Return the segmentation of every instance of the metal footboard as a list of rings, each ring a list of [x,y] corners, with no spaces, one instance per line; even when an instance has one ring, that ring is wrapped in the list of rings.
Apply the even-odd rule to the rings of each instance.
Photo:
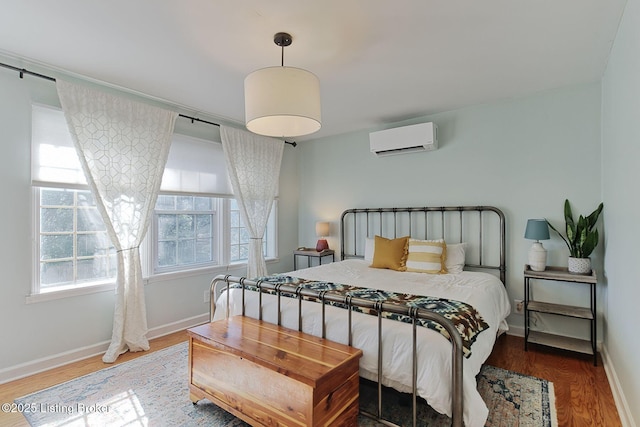
[[[383,362],[382,357],[382,312],[411,316],[413,333],[412,352],[412,400],[413,426],[417,426],[417,344],[416,340],[418,319],[430,320],[443,326],[448,333],[452,344],[451,358],[452,374],[452,426],[459,427],[463,426],[463,346],[461,336],[451,321],[436,313],[424,309],[410,308],[394,304],[375,302],[363,299],[317,291],[284,284],[275,284],[259,281],[253,281],[245,278],[226,275],[221,275],[214,278],[211,284],[210,320],[213,320],[216,308],[216,296],[228,289],[232,283],[242,285],[242,315],[245,316],[245,285],[254,286],[259,289],[259,320],[262,320],[262,291],[274,291],[277,298],[277,324],[281,326],[281,295],[285,294],[297,297],[298,301],[298,330],[302,332],[302,321],[303,317],[302,304],[304,298],[313,298],[321,302],[322,318],[322,338],[326,338],[325,307],[326,301],[345,305],[348,312],[348,344],[352,346],[352,308],[357,307],[376,310],[378,314],[378,393],[377,414],[372,414],[361,410],[361,414],[388,426],[398,426],[382,417],[382,386],[381,382]],[[229,317],[229,300],[227,296],[226,316]]]

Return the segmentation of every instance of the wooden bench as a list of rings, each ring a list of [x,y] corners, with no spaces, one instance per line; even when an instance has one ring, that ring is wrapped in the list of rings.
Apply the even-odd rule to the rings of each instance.
[[[189,356],[190,397],[194,403],[206,399],[254,426],[356,426],[359,407],[359,360],[362,355],[361,350],[265,322],[246,317],[235,316],[189,329],[190,343]]]

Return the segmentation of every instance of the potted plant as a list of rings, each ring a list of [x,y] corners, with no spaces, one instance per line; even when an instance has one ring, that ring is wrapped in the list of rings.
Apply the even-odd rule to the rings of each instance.
[[[600,203],[598,207],[587,217],[580,215],[576,223],[573,216],[569,201],[565,199],[564,208],[564,214],[566,226],[565,230],[566,234],[566,238],[550,223],[547,221],[549,227],[557,233],[563,239],[570,251],[570,256],[568,262],[568,269],[570,273],[585,274],[591,273],[591,262],[589,257],[597,245],[599,240],[598,230],[594,227],[603,209],[603,203]]]

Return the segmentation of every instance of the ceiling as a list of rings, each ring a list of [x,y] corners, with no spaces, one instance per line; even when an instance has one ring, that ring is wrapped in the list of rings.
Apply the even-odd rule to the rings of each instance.
[[[184,114],[203,114],[242,125],[244,121],[243,79],[251,70],[280,64],[281,49],[273,43],[273,34],[282,31],[292,34],[293,44],[284,50],[284,65],[306,68],[320,78],[323,122],[320,132],[299,140],[335,135],[467,106],[527,95],[552,88],[597,81],[602,77],[626,0],[237,0],[58,0],[54,1],[4,0],[0,4],[0,52],[10,56],[11,65],[23,66],[20,58],[156,97],[181,107]]]

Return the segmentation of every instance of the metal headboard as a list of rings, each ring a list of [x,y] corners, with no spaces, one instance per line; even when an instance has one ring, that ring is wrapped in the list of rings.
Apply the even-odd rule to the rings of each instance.
[[[408,236],[419,239],[444,239],[448,244],[467,242],[465,269],[495,270],[499,271],[500,280],[505,284],[506,267],[505,254],[506,239],[505,234],[505,216],[501,210],[492,206],[448,206],[442,207],[376,208],[364,208],[348,209],[342,213],[340,227],[341,261],[350,258],[364,258],[365,238],[373,238],[375,234],[388,238]]]

